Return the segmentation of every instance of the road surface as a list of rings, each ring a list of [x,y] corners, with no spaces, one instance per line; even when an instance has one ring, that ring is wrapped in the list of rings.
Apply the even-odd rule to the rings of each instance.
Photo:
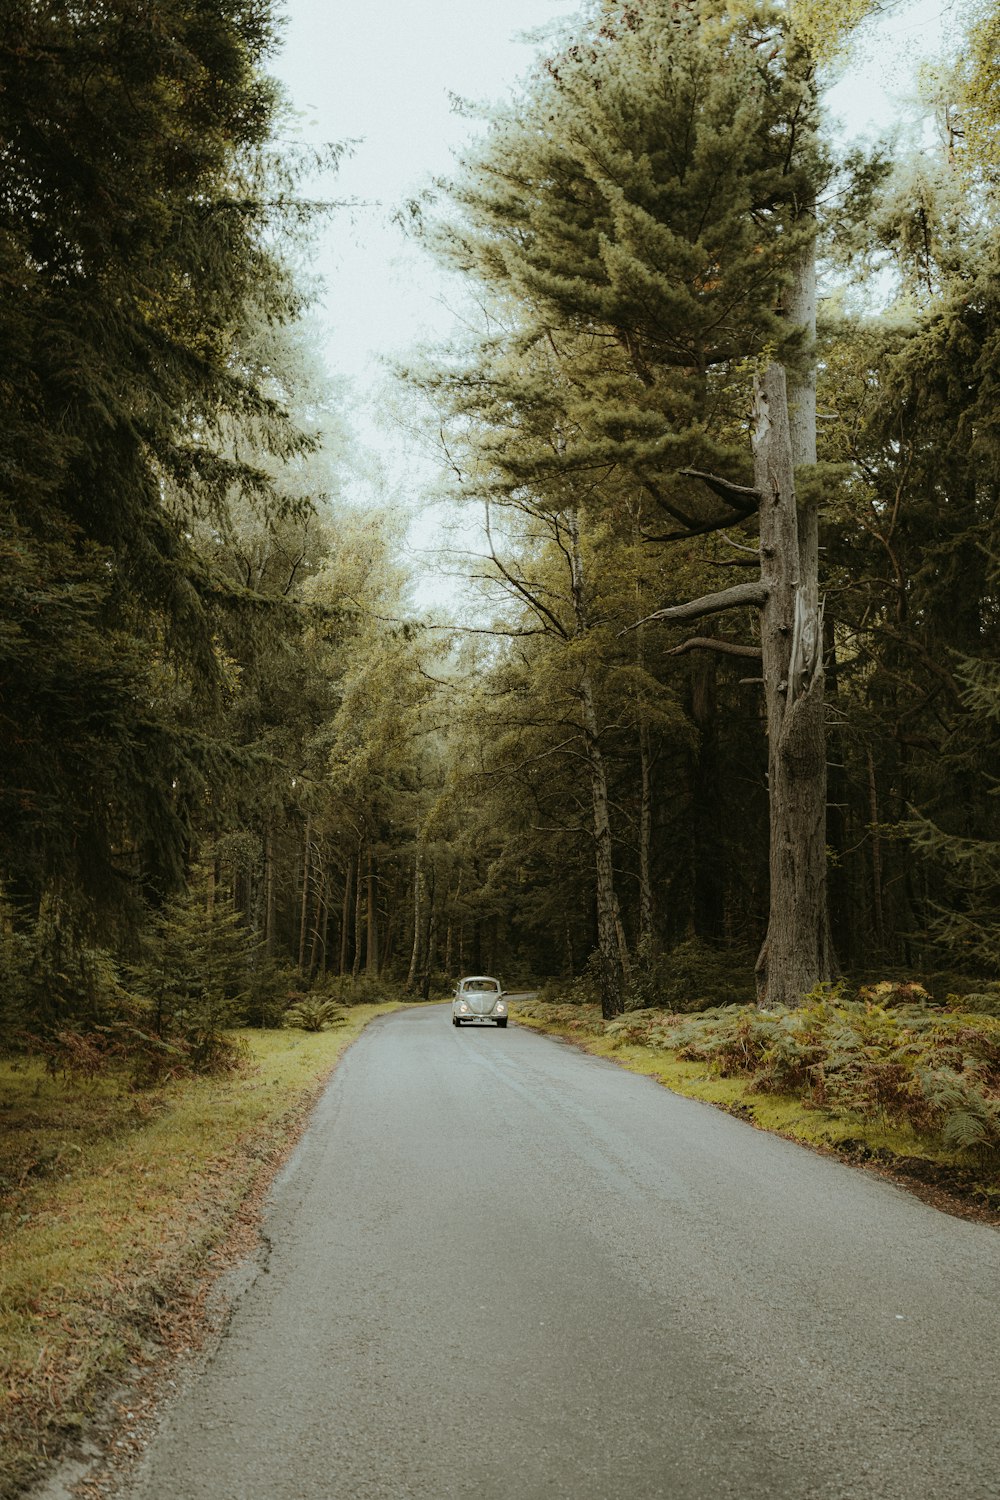
[[[402,1011],[371,1026],[344,1058],[296,1154],[276,1184],[266,1227],[271,1247],[266,1267],[241,1298],[218,1352],[170,1405],[132,1492],[136,1500],[713,1500],[976,1500],[1000,1496],[1000,1234],[941,1214],[895,1188],[525,1029],[452,1028],[448,1007]]]

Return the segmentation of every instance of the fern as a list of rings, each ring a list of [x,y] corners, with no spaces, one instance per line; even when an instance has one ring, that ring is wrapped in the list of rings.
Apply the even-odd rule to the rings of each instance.
[[[307,997],[300,1000],[289,1007],[284,1016],[285,1025],[311,1032],[320,1032],[327,1026],[343,1025],[347,1018],[343,1008],[333,1001],[326,999],[311,999]]]

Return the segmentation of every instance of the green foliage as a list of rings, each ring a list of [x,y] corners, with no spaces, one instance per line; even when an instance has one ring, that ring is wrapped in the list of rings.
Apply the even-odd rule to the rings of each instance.
[[[959,996],[950,994],[949,999],[951,1009],[970,1012],[974,1014],[1000,1018],[1000,982],[984,990],[972,990]]]
[[[207,785],[220,792],[241,766],[217,719],[225,678],[219,650],[226,620],[247,613],[247,588],[235,589],[196,534],[199,518],[212,517],[216,537],[225,534],[230,497],[239,490],[266,517],[287,507],[261,463],[236,457],[234,439],[253,425],[257,452],[291,457],[309,443],[271,391],[249,330],[292,317],[301,301],[274,249],[277,230],[297,217],[290,174],[267,148],[278,96],[262,65],[277,36],[269,5],[252,0],[191,6],[178,0],[143,8],[118,0],[94,8],[57,0],[45,6],[5,4],[0,75],[0,133],[5,145],[0,196],[0,271],[12,294],[0,313],[0,665],[5,685],[0,757],[8,771],[0,797],[0,872],[22,903],[36,909],[54,885],[64,905],[114,940],[116,916],[137,920],[138,895],[176,888]]]
[[[68,1029],[112,1023],[129,1000],[112,953],[88,943],[71,921],[71,915],[57,898],[49,896],[35,918],[26,917],[7,903],[0,903],[0,1035],[18,1045]]]
[[[231,902],[218,894],[211,871],[201,870],[186,891],[171,900],[153,920],[144,941],[143,957],[134,974],[134,988],[150,1003],[152,1028],[158,1036],[171,1040],[179,1037],[191,1050],[194,1063],[213,1067],[226,1053],[225,1030],[243,1021],[251,988],[251,964],[256,946]]]
[[[698,938],[690,938],[667,951],[645,957],[640,951],[634,964],[628,1009],[642,1009],[655,1006],[679,1013],[701,1011],[715,1006],[748,1003],[753,997],[753,953],[711,944]]]
[[[284,1023],[285,1014],[291,1001],[301,986],[302,977],[297,970],[258,951],[253,954],[253,962],[249,976],[245,1010],[246,1024],[261,1029],[280,1028]]]
[[[724,1075],[746,1074],[758,1092],[794,1093],[813,1106],[907,1125],[917,1133],[940,1140],[948,1148],[991,1154],[1000,1150],[1000,1023],[991,1018],[910,1006],[888,1009],[870,1003],[848,1000],[836,991],[797,1010],[761,1011],[737,1007],[670,1024],[663,1032],[664,1044],[677,1049],[680,1057],[703,1061]]]
[[[310,1032],[319,1032],[330,1026],[342,1025],[346,1022],[347,1016],[343,1008],[334,1001],[318,997],[302,997],[289,1006],[284,1015],[284,1025]]]

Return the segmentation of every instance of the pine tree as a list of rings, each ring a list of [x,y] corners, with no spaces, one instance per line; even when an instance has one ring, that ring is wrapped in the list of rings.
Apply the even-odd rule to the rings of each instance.
[[[166,1041],[178,1039],[192,1047],[196,1063],[212,1061],[219,1051],[220,1033],[243,1020],[250,983],[254,945],[232,903],[216,891],[214,873],[205,868],[195,871],[187,890],[170,900],[154,921],[144,941],[143,960],[137,971],[136,989],[151,1004],[153,1028]]]
[[[14,574],[7,597],[0,759],[12,771],[2,799],[0,872],[20,904],[37,907],[50,881],[91,921],[128,908],[145,888],[161,893],[181,878],[185,849],[204,785],[236,767],[212,720],[223,677],[216,646],[221,613],[238,611],[247,601],[192,540],[198,515],[222,520],[234,488],[274,512],[286,505],[263,466],[233,457],[233,427],[253,418],[260,446],[288,454],[305,442],[264,384],[248,334],[263,318],[286,319],[300,301],[276,254],[270,231],[299,212],[268,144],[279,101],[261,66],[276,37],[269,7],[258,3],[136,6],[117,0],[101,7],[3,2],[0,11],[0,133],[5,145],[0,191],[0,268],[10,293],[0,310],[0,535]],[[198,702],[197,728],[177,706]]]

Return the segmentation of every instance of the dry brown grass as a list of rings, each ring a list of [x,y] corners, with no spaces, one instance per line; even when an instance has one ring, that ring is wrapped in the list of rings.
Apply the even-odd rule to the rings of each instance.
[[[270,1178],[337,1059],[371,1018],[399,1007],[390,1003],[353,1007],[346,1025],[331,1032],[246,1032],[249,1060],[238,1075],[178,1080],[150,1093],[129,1092],[113,1075],[92,1079],[52,1078],[39,1062],[0,1062],[0,1500],[10,1500],[83,1430],[112,1381],[160,1354],[165,1344],[195,1337],[206,1270],[224,1259],[223,1246],[250,1195]]]

